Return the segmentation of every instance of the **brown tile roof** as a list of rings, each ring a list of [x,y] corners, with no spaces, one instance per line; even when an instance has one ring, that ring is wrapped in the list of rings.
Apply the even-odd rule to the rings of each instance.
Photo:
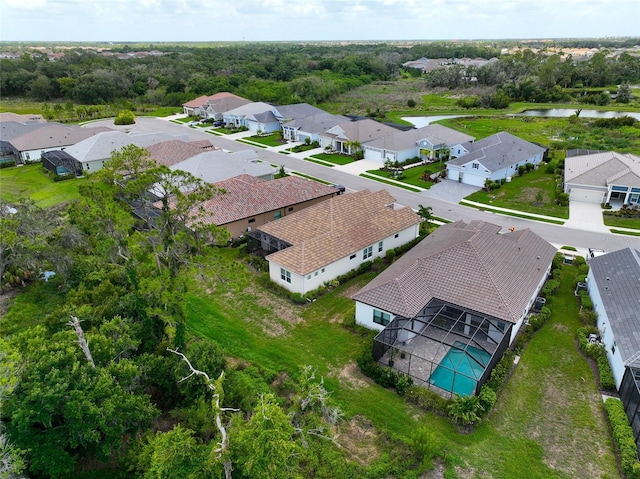
[[[433,297],[441,300],[513,323],[517,322],[527,307],[536,287],[544,277],[556,251],[554,247],[528,229],[498,235],[499,226],[484,222],[473,221],[468,224],[460,221],[439,228],[353,296],[355,300],[404,317],[414,317]]]
[[[184,107],[195,108],[203,106],[205,104],[209,97],[207,96],[201,96],[183,104]]]
[[[241,175],[227,180],[215,183],[216,187],[223,189],[227,192],[204,203],[204,208],[208,213],[204,221],[210,224],[222,225],[268,212],[294,205],[311,200],[330,196],[336,194],[336,189],[332,187],[310,180],[294,176],[286,177],[270,181],[266,181],[247,175]]]
[[[307,274],[361,250],[413,225],[420,223],[421,219],[410,207],[393,208],[394,198],[385,190],[374,192],[363,190],[359,192],[341,195],[311,206],[280,219],[256,228],[293,245],[290,247],[269,255],[267,259],[301,275]]]
[[[207,140],[199,140],[195,142],[186,142],[181,140],[175,139],[154,144],[147,147],[151,158],[156,161],[156,163],[170,167],[185,160],[196,156],[204,151],[212,150],[213,146],[211,142]]]
[[[208,102],[214,102],[224,100],[242,100],[248,103],[250,101],[229,92],[220,92],[210,96],[201,96],[195,99],[185,103],[182,105],[188,107],[195,108],[203,106]]]

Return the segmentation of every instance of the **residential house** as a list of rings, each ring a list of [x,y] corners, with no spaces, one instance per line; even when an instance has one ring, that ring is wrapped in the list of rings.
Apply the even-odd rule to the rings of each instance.
[[[310,142],[320,142],[320,135],[335,126],[350,121],[347,117],[324,112],[284,121],[281,126],[284,139],[293,142],[305,142],[308,138]]]
[[[526,141],[506,132],[501,132],[476,142],[469,142],[451,147],[451,154],[454,158],[447,163],[447,178],[458,182],[480,187],[484,186],[487,180],[498,181],[505,180],[509,181],[512,177],[518,174],[518,167],[529,163],[536,165],[543,161],[546,149],[538,145]]]
[[[98,171],[103,167],[105,162],[111,158],[112,152],[120,150],[125,146],[133,144],[141,147],[146,148],[154,144],[170,140],[176,138],[164,133],[127,134],[120,131],[111,131],[107,132],[101,132],[66,149],[67,153],[78,161],[82,166],[82,170],[91,173]],[[95,129],[92,128],[87,130],[93,131]]]
[[[11,121],[19,123],[46,123],[46,121],[41,114],[18,114],[11,112],[0,112],[0,123],[5,122]]]
[[[221,92],[210,96],[202,107],[203,112],[202,112],[201,116],[206,119],[212,119],[218,121],[223,121],[223,114],[229,111],[250,103],[251,101],[228,92]]]
[[[627,248],[599,256],[590,259],[590,268],[587,278],[587,287],[595,311],[598,315],[597,324],[618,391],[630,421],[637,447],[640,452],[640,249]]]
[[[206,96],[200,96],[190,101],[183,104],[183,111],[185,115],[190,116],[201,116],[204,112],[206,108],[206,103],[210,97]]]
[[[518,230],[500,234],[500,226],[480,221],[458,221],[440,227],[390,266],[352,297],[356,302],[355,320],[357,324],[380,331],[375,338],[373,354],[376,360],[412,377],[414,382],[449,397],[455,394],[468,395],[477,393],[523,324],[549,274],[556,248],[528,229]]]
[[[397,131],[391,134],[368,141],[362,145],[365,159],[376,161],[383,163],[387,161],[400,162],[417,157],[421,157],[426,160],[433,160],[439,157],[441,151],[462,143],[472,142],[474,137],[437,124],[433,124],[424,127],[405,131]]]
[[[584,202],[601,203],[619,202],[624,205],[640,205],[640,157],[629,153],[623,154],[610,151],[608,152],[595,152],[583,155],[567,156],[565,160],[564,177],[564,191],[569,194],[571,200]]]
[[[208,183],[216,183],[241,175],[248,175],[266,181],[273,180],[278,170],[267,161],[261,160],[255,150],[250,149],[234,152],[226,152],[222,150],[218,150],[202,152],[190,158],[170,166],[170,170],[179,170],[188,172]]]
[[[260,131],[266,133],[277,131],[280,129],[280,123],[273,112],[273,106],[262,102],[252,102],[228,111],[223,114],[223,121],[228,125],[235,127],[245,127],[252,131],[256,132]]]
[[[74,125],[68,126],[57,123],[46,123],[34,121],[23,123],[9,121],[0,123],[0,157],[6,162],[12,161],[19,164],[39,162],[43,153],[48,151],[64,149],[81,141],[100,133],[113,130],[105,127],[87,129]]]
[[[147,147],[151,158],[159,164],[169,167],[205,152],[215,150],[215,148],[209,140],[185,141],[177,139],[173,139],[153,144]]]
[[[354,154],[365,143],[378,138],[399,132],[399,130],[371,119],[362,119],[355,121],[349,121],[336,125],[319,135],[320,146],[324,148],[328,147],[333,151],[346,154]]]
[[[227,228],[232,238],[237,238],[260,226],[327,199],[337,194],[337,189],[311,180],[295,176],[289,176],[271,181],[266,181],[244,174],[215,183],[216,187],[223,189],[225,193],[214,197],[206,202],[203,207],[209,212],[204,222]]]
[[[290,215],[258,227],[251,236],[260,242],[262,250],[270,253],[266,258],[269,263],[270,278],[274,282],[293,292],[305,294],[369,261],[385,256],[387,251],[405,244],[418,236],[421,219],[410,207],[394,207],[395,200],[385,189],[375,192],[363,191],[336,196]]]

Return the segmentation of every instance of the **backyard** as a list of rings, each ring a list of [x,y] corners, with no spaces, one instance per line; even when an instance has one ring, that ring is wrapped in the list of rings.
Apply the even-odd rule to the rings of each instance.
[[[192,293],[187,297],[188,327],[191,334],[217,342],[229,355],[271,370],[295,376],[302,366],[311,364],[325,379],[325,384],[343,409],[346,421],[365,417],[380,431],[407,440],[418,425],[428,426],[442,441],[449,477],[522,478],[524,470],[531,478],[618,477],[616,460],[600,398],[591,369],[574,345],[575,330],[581,325],[578,319],[578,305],[573,294],[574,267],[565,265],[558,294],[547,301],[553,313],[551,319],[533,338],[522,354],[521,359],[513,374],[499,394],[499,399],[487,421],[470,434],[461,434],[447,419],[416,408],[391,391],[376,385],[362,375],[354,364],[359,351],[371,346],[371,335],[358,333],[351,326],[355,307],[350,296],[374,276],[371,272],[359,277],[305,306],[295,306],[263,290],[255,281],[255,274],[244,267],[238,267],[237,250],[216,250],[208,260],[215,275],[192,284]],[[379,460],[383,451],[377,448],[375,459]]]

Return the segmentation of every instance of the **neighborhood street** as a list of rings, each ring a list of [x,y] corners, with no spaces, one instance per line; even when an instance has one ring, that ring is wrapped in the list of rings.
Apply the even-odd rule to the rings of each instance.
[[[85,125],[85,127],[105,126],[135,133],[152,132],[165,132],[174,136],[197,140],[208,139],[217,147],[231,151],[251,149],[258,151],[259,157],[276,165],[283,165],[286,169],[300,172],[336,184],[344,185],[349,190],[369,189],[373,191],[385,188],[397,199],[397,203],[417,209],[419,204],[432,207],[433,215],[451,220],[481,220],[500,225],[504,230],[511,228],[519,229],[528,228],[556,246],[569,245],[579,248],[581,253],[585,254],[587,248],[596,248],[608,251],[613,251],[629,247],[640,248],[640,237],[583,230],[575,227],[580,223],[573,221],[571,227],[513,217],[475,209],[430,196],[428,192],[419,193],[367,179],[348,172],[341,168],[323,166],[312,162],[266,149],[255,147],[226,138],[208,133],[202,129],[180,125],[164,119],[137,117],[136,124],[123,127],[114,127],[112,119],[93,122]]]

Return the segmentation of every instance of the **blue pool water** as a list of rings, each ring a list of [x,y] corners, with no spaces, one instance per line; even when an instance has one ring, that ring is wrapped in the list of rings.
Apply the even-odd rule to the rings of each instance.
[[[445,356],[429,378],[430,383],[444,390],[464,396],[468,396],[474,393],[477,382],[481,377],[490,359],[491,355],[485,351],[468,345],[465,350],[459,350],[464,348],[464,343],[457,341]]]

